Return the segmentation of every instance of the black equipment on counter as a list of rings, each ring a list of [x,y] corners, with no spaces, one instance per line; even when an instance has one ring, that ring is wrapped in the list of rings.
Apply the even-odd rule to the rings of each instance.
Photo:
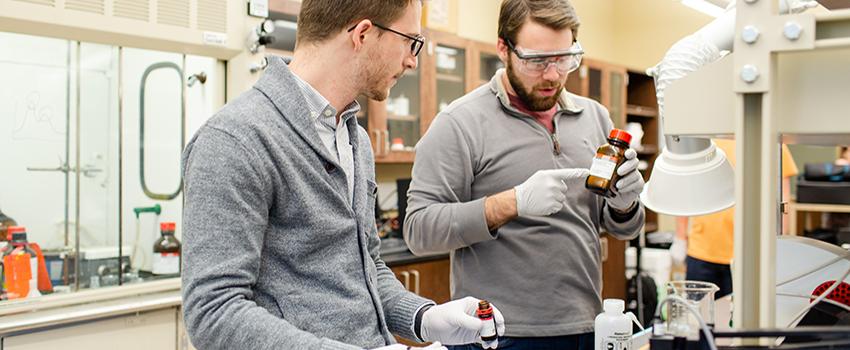
[[[797,202],[802,203],[841,204],[841,205],[850,204],[850,166],[841,165],[837,165],[830,163],[806,163],[803,174],[798,178],[797,187]]]
[[[398,237],[402,236],[404,221],[406,214],[407,202],[408,198],[407,193],[410,185],[411,179],[409,178],[402,178],[396,180],[397,187],[398,209],[398,223],[399,221]]]
[[[773,347],[753,345],[717,346],[719,350],[737,350],[774,349],[778,350],[785,349],[831,350],[842,349],[850,349],[850,327],[834,326],[836,327],[801,327],[790,329],[729,330],[717,331],[712,331],[714,338],[767,338],[772,340],[778,337],[819,339],[813,342],[788,344],[787,340],[783,345]],[[668,336],[653,336],[650,340],[650,350],[707,350],[709,347],[701,330],[699,341],[690,341],[684,338]]]

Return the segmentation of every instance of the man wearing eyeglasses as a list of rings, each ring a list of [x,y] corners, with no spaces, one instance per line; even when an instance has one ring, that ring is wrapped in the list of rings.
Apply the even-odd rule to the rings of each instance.
[[[256,85],[223,108],[200,129],[187,146],[183,158],[185,186],[183,265],[183,310],[191,341],[200,349],[407,349],[396,343],[395,335],[418,341],[466,344],[480,341],[479,332],[484,323],[474,315],[479,300],[469,297],[438,305],[406,290],[381,258],[373,213],[376,193],[373,156],[368,135],[356,122],[358,94],[382,101],[402,74],[417,67],[417,56],[423,44],[420,25],[422,4],[420,0],[303,0],[298,18],[297,43],[292,60],[269,56],[269,65]],[[497,327],[504,330],[502,314],[494,308]],[[437,343],[426,349],[444,349]]]
[[[613,124],[607,111],[597,102],[568,93],[564,88],[569,75],[579,67],[583,51],[576,38],[579,21],[572,6],[565,0],[503,0],[499,20],[498,54],[507,67],[495,73],[490,82],[454,102],[439,114],[417,146],[404,229],[405,240],[415,254],[451,251],[452,298],[474,295],[496,302],[507,316],[505,335],[499,339],[499,349],[593,349],[593,320],[601,310],[600,231],[606,231],[623,240],[636,236],[644,223],[644,210],[637,200],[643,186],[634,151],[627,152],[627,161],[619,167],[620,180],[615,184],[616,198],[603,198],[584,189],[584,182],[598,146],[604,144]],[[474,349],[462,346],[453,349]]]

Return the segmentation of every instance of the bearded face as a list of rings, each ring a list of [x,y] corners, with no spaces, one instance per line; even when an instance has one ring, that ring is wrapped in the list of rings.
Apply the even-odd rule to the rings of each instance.
[[[508,59],[506,70],[509,82],[518,96],[526,105],[530,109],[534,111],[545,111],[551,109],[558,101],[566,81],[567,75],[563,76],[560,81],[547,80],[542,77],[532,78],[518,71],[513,59]]]

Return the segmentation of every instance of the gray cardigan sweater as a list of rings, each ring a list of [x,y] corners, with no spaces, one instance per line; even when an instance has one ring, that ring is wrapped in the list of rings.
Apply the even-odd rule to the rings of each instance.
[[[488,230],[484,213],[484,201],[486,197],[512,188],[522,183],[539,170],[562,168],[589,168],[598,146],[605,143],[612,124],[607,111],[596,101],[562,92],[559,112],[554,116],[556,144],[546,128],[530,117],[512,107],[502,84],[503,69],[489,83],[460,98],[439,114],[417,146],[404,229],[405,238],[413,253],[451,252],[451,282],[452,298],[474,296],[491,301],[505,314],[507,336],[549,336],[566,335],[592,331],[595,317],[601,310],[600,232],[606,231],[620,238],[631,238],[638,234],[644,223],[644,209],[639,207],[637,214],[624,222],[617,222],[610,215],[605,199],[586,190],[583,181],[570,182],[565,208],[548,217],[517,218],[492,232]]]
[[[251,89],[224,107],[198,131],[186,148],[183,157],[185,192],[182,275],[184,316],[192,344],[201,349],[356,349],[376,347],[394,343],[393,333],[411,339],[415,313],[422,306],[431,302],[407,291],[381,259],[374,218],[376,187],[372,152],[367,134],[352,117],[347,124],[354,155],[354,207],[348,199],[346,176],[320,139],[306,108],[304,100],[285,61],[278,57],[269,57],[269,65],[260,81]]]

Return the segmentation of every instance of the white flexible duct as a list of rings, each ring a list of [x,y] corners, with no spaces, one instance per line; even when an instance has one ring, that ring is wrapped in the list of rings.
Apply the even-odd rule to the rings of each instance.
[[[664,148],[655,163],[653,172],[641,196],[641,200],[646,207],[659,213],[677,216],[689,216],[704,215],[730,207],[734,204],[734,187],[727,179],[732,177],[733,172],[722,150],[717,148],[709,138],[681,137],[677,135],[666,135]],[[736,14],[734,6],[730,6],[722,15],[696,32],[676,42],[665,55],[660,63],[647,71],[655,80],[657,99],[662,131],[665,117],[664,102],[665,89],[673,82],[720,58],[723,51],[732,51],[735,36]],[[780,13],[799,12],[817,6],[817,2],[813,0],[778,0]],[[691,189],[687,191],[675,191],[670,188]],[[709,188],[715,190],[708,192],[699,188]]]
[[[715,61],[721,57],[721,51],[731,51],[733,47],[736,13],[733,2],[724,14],[692,34],[680,40],[669,49],[660,63],[646,72],[655,78],[655,82],[659,111],[662,118],[664,117],[664,91],[669,84],[710,63]],[[779,0],[779,13],[799,13],[818,5],[815,0]],[[679,145],[682,141],[667,140],[667,145],[675,153],[682,151],[694,152],[694,147]],[[707,141],[698,141],[700,145],[707,145]],[[697,147],[698,150],[706,147]]]

